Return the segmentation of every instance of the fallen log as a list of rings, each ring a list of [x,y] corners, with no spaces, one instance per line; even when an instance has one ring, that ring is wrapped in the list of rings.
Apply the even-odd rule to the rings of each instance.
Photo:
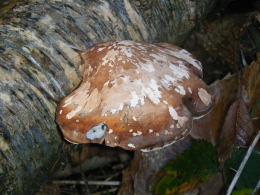
[[[210,12],[215,5],[216,0],[177,1],[165,0],[150,1],[146,0],[138,1],[119,0],[105,1],[57,0],[53,1],[20,1],[10,10],[2,16],[0,23],[0,145],[0,193],[32,194],[39,190],[39,186],[45,183],[56,167],[66,160],[65,142],[62,138],[55,122],[55,112],[57,104],[64,96],[77,87],[81,80],[76,70],[82,62],[81,52],[98,43],[107,41],[128,39],[149,42],[168,42],[179,44],[183,42],[196,25],[200,21]]]

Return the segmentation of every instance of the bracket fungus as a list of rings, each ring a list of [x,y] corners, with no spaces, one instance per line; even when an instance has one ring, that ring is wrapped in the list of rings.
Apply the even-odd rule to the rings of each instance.
[[[211,96],[208,91],[206,84],[201,80],[202,74],[202,68],[201,63],[197,60],[187,51],[176,46],[166,43],[150,44],[142,42],[124,41],[110,42],[99,44],[95,46],[83,54],[85,62],[79,69],[83,79],[79,87],[62,100],[57,110],[57,122],[61,129],[66,140],[72,143],[104,143],[109,146],[118,146],[128,150],[136,150],[149,151],[166,146],[179,140],[188,135],[192,128],[193,117],[207,113],[212,104]]]

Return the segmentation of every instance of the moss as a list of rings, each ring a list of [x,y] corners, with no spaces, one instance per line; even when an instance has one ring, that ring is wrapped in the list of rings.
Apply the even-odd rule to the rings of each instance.
[[[251,195],[253,191],[253,189],[243,189],[241,190],[236,190],[232,192],[232,195]]]
[[[218,172],[217,155],[216,148],[208,142],[204,141],[195,141],[188,150],[183,153],[179,155],[173,160],[166,165],[163,170],[163,175],[157,184],[155,188],[155,195],[169,194],[173,194],[174,192],[184,188],[187,189],[192,189],[200,183],[206,180],[212,174]]]

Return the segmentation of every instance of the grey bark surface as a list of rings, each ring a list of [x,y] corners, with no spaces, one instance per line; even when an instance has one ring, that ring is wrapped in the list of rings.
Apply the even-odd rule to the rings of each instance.
[[[79,53],[98,43],[107,41],[128,39],[149,42],[171,42],[179,45],[195,27],[197,22],[204,18],[214,7],[216,0],[198,0],[194,1],[184,0],[157,0],[151,1],[147,0],[137,1],[121,0],[99,1],[65,0],[31,0],[26,3],[22,2],[17,4],[14,8],[2,16],[0,23],[0,145],[0,193],[27,194],[34,194],[49,177],[65,156],[64,141],[55,122],[55,110],[58,103],[63,97],[77,87],[81,80],[77,72],[78,66],[83,62]]]

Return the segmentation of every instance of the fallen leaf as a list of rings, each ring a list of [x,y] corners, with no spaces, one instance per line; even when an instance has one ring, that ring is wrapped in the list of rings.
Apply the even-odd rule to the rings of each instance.
[[[220,139],[219,138],[222,133],[222,130],[229,110],[231,106],[237,101],[238,87],[238,74],[228,75],[223,79],[215,82],[209,86],[210,91],[214,96],[214,105],[211,111],[204,117],[194,121],[193,129],[191,133],[191,136],[196,139],[205,139],[211,142],[212,144],[217,145]],[[260,96],[260,61],[256,61],[251,64],[243,69],[244,90],[243,97],[247,97],[247,101],[242,103],[240,109],[242,114],[249,111],[245,111],[247,107],[250,112],[254,108],[256,108],[253,118],[254,125],[254,129],[260,129],[260,106],[256,106],[259,100]],[[243,132],[240,132],[241,136],[243,136]]]
[[[249,101],[249,108],[255,129],[260,129],[260,60],[252,62],[252,64],[244,69],[244,79],[245,89],[247,92],[248,97]]]
[[[214,98],[214,105],[211,111],[206,115],[198,120],[194,120],[191,135],[194,139],[203,139],[207,140],[216,146],[218,138],[225,119],[225,116],[228,111],[230,104],[235,100],[237,92],[237,77],[229,74],[223,79],[215,82],[209,86],[210,93],[213,94]]]
[[[231,105],[226,116],[224,124],[219,138],[218,145],[219,160],[221,164],[230,157],[234,147],[237,144],[241,146],[246,146],[249,142],[250,144],[251,139],[255,132],[253,126],[248,110],[244,101],[243,102],[243,98],[239,98]]]

